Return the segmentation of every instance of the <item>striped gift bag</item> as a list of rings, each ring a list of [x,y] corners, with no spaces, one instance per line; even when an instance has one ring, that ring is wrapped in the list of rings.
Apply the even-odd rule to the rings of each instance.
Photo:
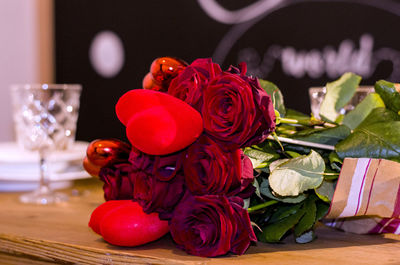
[[[382,159],[358,158],[346,158],[343,164],[329,211],[325,218],[324,223],[329,226],[341,229],[345,231],[356,233],[391,233],[400,234],[400,163]]]

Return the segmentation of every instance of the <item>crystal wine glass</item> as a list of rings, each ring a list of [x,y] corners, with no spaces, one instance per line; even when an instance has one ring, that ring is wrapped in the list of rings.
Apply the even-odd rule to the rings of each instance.
[[[19,145],[25,149],[39,152],[39,165],[40,175],[39,188],[30,193],[24,194],[20,197],[20,201],[24,203],[49,204],[67,201],[68,197],[66,194],[55,192],[49,187],[50,181],[47,159],[49,154],[54,150],[63,150],[68,148],[68,146],[74,142],[80,99],[81,86],[76,84],[28,84],[24,85],[13,85],[11,88],[14,121],[17,141]]]

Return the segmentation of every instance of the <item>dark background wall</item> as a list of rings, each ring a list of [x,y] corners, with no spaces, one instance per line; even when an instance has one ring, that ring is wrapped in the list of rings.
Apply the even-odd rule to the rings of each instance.
[[[243,61],[248,62],[249,74],[275,82],[284,93],[286,105],[297,110],[310,113],[307,89],[312,86],[323,86],[326,82],[334,80],[347,70],[363,75],[362,85],[370,85],[379,79],[400,81],[400,38],[398,32],[400,24],[400,1],[379,0],[326,1],[288,0],[262,0],[258,1],[240,0],[176,0],[166,1],[96,0],[71,0],[67,1],[55,1],[56,83],[81,83],[83,87],[80,115],[78,123],[77,139],[90,141],[96,138],[109,137],[124,138],[124,129],[115,116],[114,107],[119,97],[130,89],[141,88],[142,79],[147,72],[153,59],[163,56],[175,56],[190,62],[199,57],[211,57],[225,69],[230,65]]]

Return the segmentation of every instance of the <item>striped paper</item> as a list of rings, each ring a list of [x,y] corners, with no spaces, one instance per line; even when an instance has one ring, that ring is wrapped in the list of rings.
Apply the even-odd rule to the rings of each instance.
[[[360,233],[400,233],[400,163],[382,159],[358,158],[346,158],[343,164],[328,214],[326,215],[324,223],[329,226],[335,227],[349,232]]]

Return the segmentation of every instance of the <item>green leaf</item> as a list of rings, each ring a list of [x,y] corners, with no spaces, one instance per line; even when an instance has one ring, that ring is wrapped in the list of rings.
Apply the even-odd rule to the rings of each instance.
[[[314,196],[309,196],[305,201],[303,207],[305,211],[305,213],[297,224],[294,229],[294,233],[296,237],[300,236],[301,235],[305,232],[311,229],[314,225],[316,221],[316,210],[317,212],[316,204],[315,202],[317,198]]]
[[[385,122],[400,121],[400,115],[388,109],[384,108],[376,108],[371,111],[371,112],[367,117],[358,127],[359,128],[364,127],[368,125],[380,122]]]
[[[388,108],[393,111],[397,113],[400,111],[400,84],[397,84],[389,82],[384,80],[380,80],[375,83],[375,90],[381,97],[387,107]]]
[[[320,200],[319,199],[316,203],[317,210],[316,215],[316,219],[317,221],[320,220],[327,214],[330,207],[330,205]]]
[[[300,219],[304,214],[305,213],[304,209],[300,209],[293,214],[288,217],[281,220],[277,222],[270,224],[265,227],[263,227],[263,232],[260,237],[260,241],[273,243],[274,242],[279,242],[284,235],[299,222]]]
[[[268,223],[274,223],[290,216],[291,215],[295,214],[302,206],[304,204],[300,203],[295,204],[283,205],[276,210],[277,211],[273,213],[271,217],[268,221]]]
[[[291,157],[293,158],[301,156],[302,155],[298,153],[293,151],[286,151],[286,155],[287,154]]]
[[[253,164],[253,168],[257,169],[258,168],[263,168],[267,166],[267,162],[280,158],[279,154],[275,153],[268,153],[261,150],[255,149],[248,147],[244,149],[244,154],[248,156]]]
[[[281,92],[277,86],[273,83],[265,80],[259,79],[260,85],[271,97],[273,103],[274,109],[278,111],[281,117],[284,117],[286,113],[286,109],[285,109],[283,96]]]
[[[257,196],[258,197],[261,199],[263,199],[261,195],[260,188],[260,186],[258,182],[257,178],[254,178],[253,185],[255,187],[255,191],[254,192]]]
[[[300,121],[308,121],[312,118],[310,116],[298,111],[291,109],[286,109],[286,114],[285,118],[290,119],[292,119]]]
[[[338,169],[340,170],[334,170],[330,168],[330,165],[326,164],[326,166],[324,174],[324,180],[330,181],[334,181],[338,179],[341,168]]]
[[[346,125],[352,130],[356,128],[371,112],[373,109],[378,108],[382,108],[386,106],[380,96],[376,93],[370,93],[351,111],[345,115],[343,120],[343,124]]]
[[[331,128],[315,129],[310,129],[301,131],[294,135],[292,138],[305,141],[323,144],[331,145],[335,145],[340,141],[344,139],[348,136],[350,135],[351,131],[348,127],[344,125],[342,125],[335,127]]]
[[[314,230],[310,230],[295,238],[295,242],[301,244],[309,243],[309,242],[313,241],[316,237]]]
[[[324,119],[328,121],[333,122],[338,118],[339,114],[339,110],[346,106],[351,99],[355,93],[358,86],[361,80],[361,77],[352,73],[345,73],[337,80],[326,85],[327,92],[325,97],[322,103],[321,103],[319,115]]]
[[[334,194],[336,183],[336,182],[325,180],[324,180],[321,185],[317,188],[315,190],[316,195],[322,200],[325,202],[330,203],[332,200]]]
[[[341,171],[341,167],[343,163],[343,159],[342,161],[334,150],[333,152],[330,153],[328,157],[330,164],[331,168],[339,172]]]
[[[282,158],[284,159],[279,159],[273,162],[269,165],[270,172],[273,172],[271,171],[275,170],[276,167],[290,160],[288,159],[290,158]]]
[[[362,157],[390,159],[396,161],[400,161],[400,121],[392,121],[390,122],[379,122],[356,128],[352,134],[344,140],[338,143],[335,147],[339,158],[343,159],[346,157],[353,157],[358,158]]]
[[[260,193],[269,198],[274,200],[281,201],[281,202],[295,204],[301,202],[307,198],[307,195],[305,194],[300,194],[297,196],[275,196],[272,192],[270,188],[269,183],[267,179],[264,179],[260,186]]]
[[[388,109],[382,108],[377,108],[372,110],[365,120],[357,127],[351,135],[339,143],[335,146],[337,154],[340,159],[344,159],[346,157],[359,157],[382,158],[396,161],[400,161],[400,134],[399,130],[400,126],[400,116]]]
[[[281,196],[296,196],[309,189],[313,189],[321,185],[323,178],[322,174],[325,169],[325,164],[323,158],[316,152],[312,150],[309,155],[305,155],[290,159],[287,161],[278,165],[271,173],[269,177],[269,183],[272,190]]]

